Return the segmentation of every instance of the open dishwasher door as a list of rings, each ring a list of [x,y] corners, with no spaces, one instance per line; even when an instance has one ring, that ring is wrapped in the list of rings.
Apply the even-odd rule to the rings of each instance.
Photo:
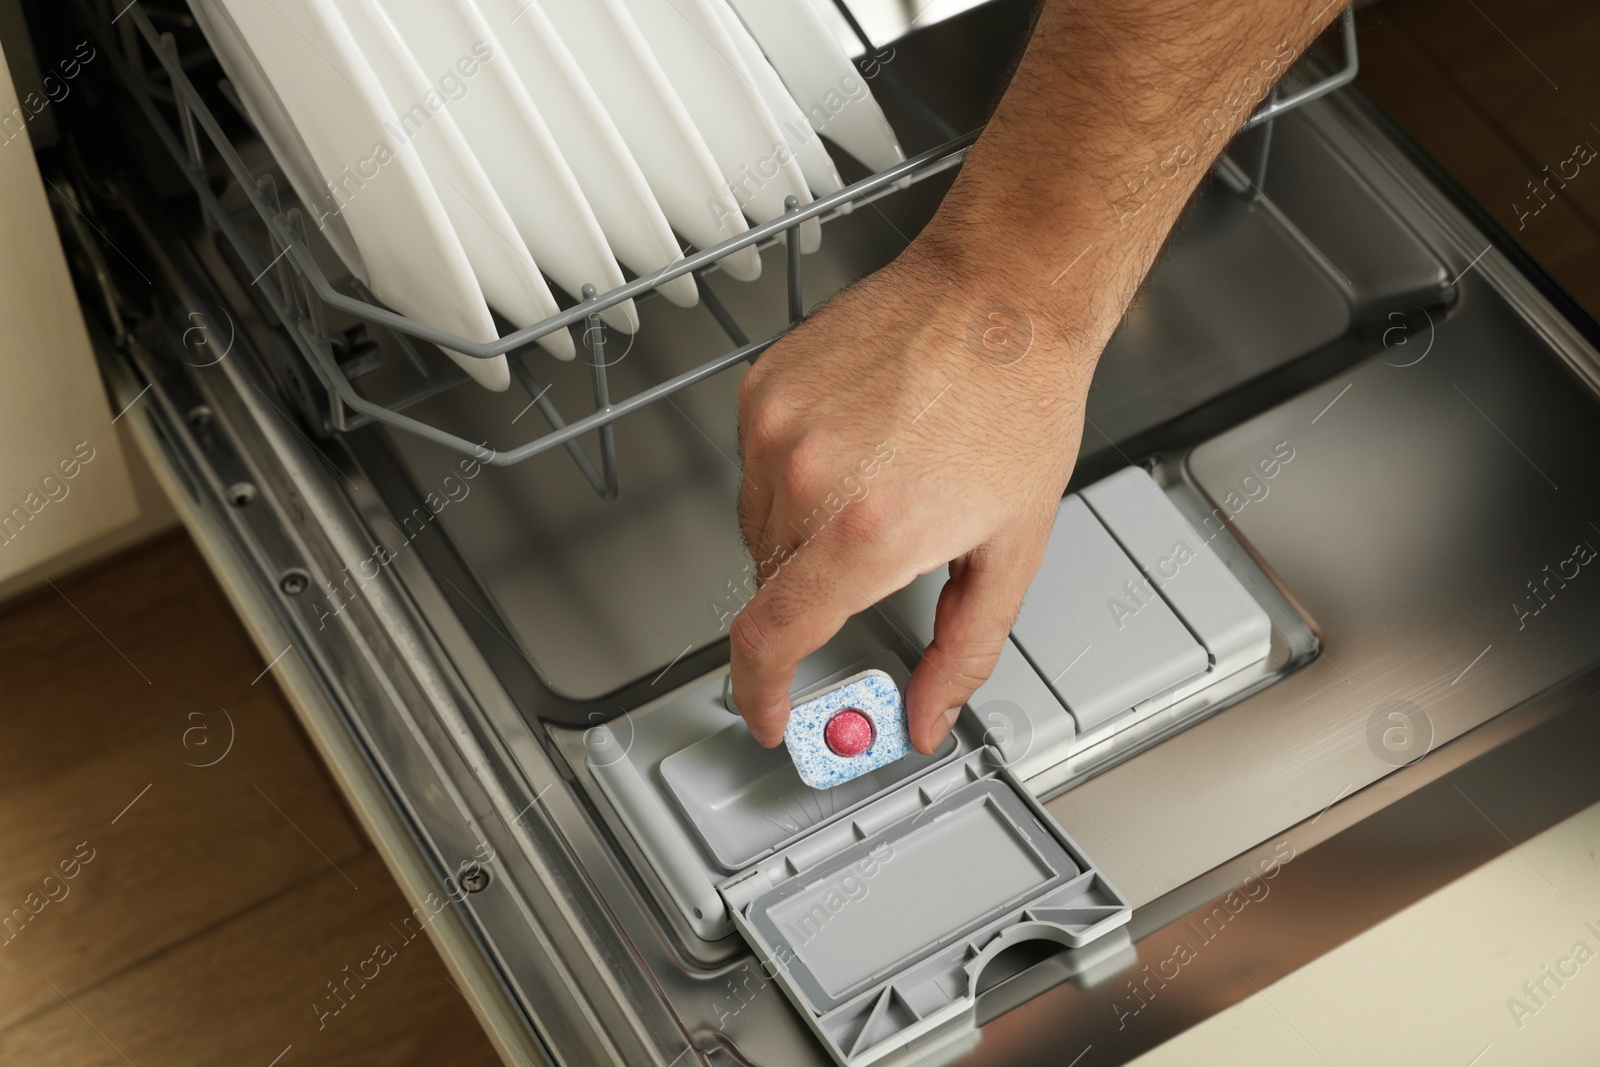
[[[894,85],[880,94],[910,156],[818,203],[823,250],[803,258],[776,238],[800,216],[751,231],[763,278],[739,284],[714,268],[718,250],[690,257],[703,305],[677,308],[633,282],[642,327],[634,337],[607,337],[594,306],[567,309],[553,328],[582,325],[587,359],[556,365],[512,353],[513,391],[485,393],[349,281],[270,175],[273,167],[190,34],[166,44],[142,2],[102,41],[127,90],[102,105],[164,166],[111,179],[98,210],[149,268],[154,295],[130,301],[92,233],[72,231],[86,278],[118,322],[141,310],[108,372],[136,430],[269,658],[290,646],[289,692],[414,900],[438,902],[436,936],[513,1063],[1123,1063],[1347,939],[1452,876],[1448,862],[1386,880],[1409,846],[1361,848],[1362,828],[1470,759],[1487,759],[1591,693],[1600,657],[1600,598],[1583,586],[1600,515],[1599,363],[1590,333],[1351,91],[1322,96],[1242,136],[1223,160],[1099,366],[1081,460],[1050,553],[994,679],[971,701],[946,747],[823,792],[799,785],[783,756],[757,748],[723,701],[727,626],[754,586],[735,520],[738,371],[820,301],[894,257],[936,206],[1028,24],[1027,4],[1000,0],[919,29],[869,57]],[[857,618],[802,667],[796,697],[870,668],[903,682],[927,640],[932,577]],[[1274,936],[1194,939],[1226,927],[1265,894],[1314,869],[1317,888],[1279,894]],[[1291,92],[1342,76],[1316,57],[1294,75]]]

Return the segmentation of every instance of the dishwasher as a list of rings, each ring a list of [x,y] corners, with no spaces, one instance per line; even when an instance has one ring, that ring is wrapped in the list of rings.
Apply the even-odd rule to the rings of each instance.
[[[55,136],[35,136],[58,222],[113,397],[311,736],[509,1064],[1124,1063],[1354,936],[1467,868],[1474,854],[1427,799],[1450,776],[1476,771],[1484,796],[1511,794],[1532,750],[1562,768],[1600,752],[1589,715],[1600,681],[1600,580],[1585,574],[1600,542],[1600,365],[1594,326],[1358,92],[1352,15],[1294,68],[1209,175],[1098,365],[1082,450],[1042,568],[996,669],[941,748],[824,791],[803,786],[783,752],[759,749],[728,705],[726,627],[756,586],[736,524],[739,373],[823,300],[892,259],[937,207],[1027,36],[1032,9],[1024,0],[954,3],[923,19],[890,0],[840,0],[834,21],[907,146],[908,158],[670,268],[697,278],[704,300],[688,309],[656,297],[663,273],[583,296],[555,318],[476,350],[382,308],[342,267],[285,182],[181,2],[80,0],[25,6],[38,56],[92,49]],[[938,573],[857,617],[800,668],[795,699],[870,669],[904,684],[930,634]],[[1592,774],[1517,803],[1535,830],[1600,798]],[[510,353],[511,391],[478,390],[438,349]],[[528,353],[540,332],[573,327],[581,358],[558,364]],[[764,261],[759,281],[733,283],[717,261],[752,245]],[[642,324],[631,338],[609,332],[600,312],[631,297]],[[821,219],[822,249],[806,256],[785,234]]]

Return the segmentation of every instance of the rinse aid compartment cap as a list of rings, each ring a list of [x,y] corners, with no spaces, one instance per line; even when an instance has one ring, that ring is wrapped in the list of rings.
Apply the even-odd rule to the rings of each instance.
[[[901,691],[891,676],[880,670],[866,670],[820,692],[792,709],[784,734],[785,746],[802,782],[814,789],[827,790],[898,761],[911,753],[907,721]]]
[[[740,934],[756,951],[764,973],[777,982],[836,1062],[845,1067],[863,1067],[932,1032],[970,1019],[982,970],[1004,950],[1023,941],[1044,940],[1079,948],[1128,922],[1132,908],[999,760],[998,752],[988,747],[930,771],[854,813],[767,857],[718,886]]]

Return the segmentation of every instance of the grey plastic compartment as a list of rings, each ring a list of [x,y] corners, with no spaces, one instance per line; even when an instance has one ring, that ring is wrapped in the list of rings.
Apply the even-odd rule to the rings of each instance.
[[[1164,470],[1165,482],[1140,468],[1125,468],[1063,502],[1061,525],[1047,548],[1047,557],[991,678],[977,691],[969,704],[983,740],[1003,753],[1008,767],[1039,796],[1222,706],[1315,656],[1315,639],[1291,605],[1180,478],[1182,458],[1174,458]],[[1185,630],[1194,640],[1174,642],[1204,668],[1180,683],[1118,708],[1181,670],[1124,693],[1112,703],[1088,672],[1092,656],[1127,640],[1136,665],[1152,650],[1139,645],[1139,618],[1162,618],[1166,634]],[[938,595],[949,574],[943,567],[914,581],[884,604],[904,633],[922,645],[932,640]],[[1096,592],[1124,601],[1123,631]],[[1129,581],[1146,605],[1130,618]],[[1088,635],[1099,626],[1111,635],[1104,643]],[[1131,674],[1110,679],[1117,684],[1145,675]],[[1273,468],[1257,467],[1265,478]]]
[[[924,772],[973,751],[970,728],[962,724],[934,757],[913,755],[836,790],[818,791],[802,784],[783,750],[765,750],[752,740],[743,722],[724,708],[725,669],[674,692],[632,714],[582,732],[582,759],[657,877],[672,906],[697,937],[713,942],[735,931],[715,886],[732,872],[800,838]],[[869,667],[887,671],[903,688],[910,675],[904,663],[878,641],[860,620],[852,620],[826,647],[805,660],[797,674],[796,699]]]
[[[1074,716],[1083,731],[1206,672],[1210,660],[1206,652],[1157,593],[1146,584],[1140,572],[1079,496],[1068,496],[1062,504],[1041,566],[1012,632],[1019,645]]]
[[[659,767],[662,780],[717,862],[730,873],[878,794],[954,756],[958,744],[953,736],[931,757],[915,753],[861,777],[826,790],[814,790],[802,783],[784,747],[765,749],[755,742],[742,720],[696,744],[669,756]]]
[[[988,748],[932,772],[762,862],[719,887],[739,929],[836,1060],[851,1067],[871,1062],[972,1011],[981,971],[1001,950],[1031,939],[1078,947],[1128,922],[1132,909],[999,761],[998,753]]]
[[[1012,636],[1007,638],[993,672],[968,701],[975,722],[981,726],[983,742],[995,746],[1015,773],[1024,779],[1060,760],[1072,746],[1077,734],[1076,722],[1036,668],[1028,660]],[[893,616],[896,626],[921,648],[933,642],[937,600],[948,577],[948,567],[941,567],[915,580],[883,603],[882,609]]]
[[[792,880],[758,898],[749,909],[751,921],[770,945],[788,947],[793,955],[792,973],[812,1002],[828,1009],[839,1005],[872,978],[915,962],[940,941],[964,936],[1020,900],[1081,873],[1064,848],[1037,825],[1015,794],[991,780],[974,784],[927,813],[844,852],[808,881]]]
[[[1139,468],[1127,468],[1082,490],[1081,497],[1176,614],[1207,649],[1214,674],[1223,676],[1266,657],[1270,647],[1272,623],[1262,608],[1210,547],[1208,538],[1194,528],[1150,476]]]

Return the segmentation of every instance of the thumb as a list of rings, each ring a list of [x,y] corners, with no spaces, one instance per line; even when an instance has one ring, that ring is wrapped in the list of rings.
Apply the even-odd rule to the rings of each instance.
[[[906,689],[907,714],[913,746],[925,754],[931,754],[949,733],[962,706],[992,674],[1042,556],[1045,535],[1029,535],[1019,539],[1003,537],[987,543],[951,564],[951,576],[941,591],[936,610],[934,640],[928,646]]]

